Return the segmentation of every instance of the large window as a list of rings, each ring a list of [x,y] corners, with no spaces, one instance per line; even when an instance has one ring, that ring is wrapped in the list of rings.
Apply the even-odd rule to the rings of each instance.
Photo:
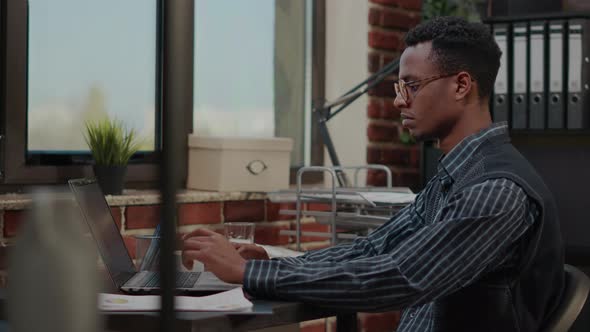
[[[242,1],[226,0],[195,0],[195,38],[194,131],[200,135],[251,136],[274,137],[274,79],[273,75],[274,47],[275,0]]]
[[[2,14],[1,44],[3,57],[1,115],[3,119],[0,155],[2,159],[0,177],[4,184],[63,183],[71,178],[93,175],[90,165],[92,159],[83,137],[85,122],[109,117],[121,120],[126,127],[135,129],[143,139],[142,151],[132,158],[127,183],[155,183],[157,176],[157,156],[160,145],[160,112],[161,32],[163,28],[161,17],[162,0],[51,0],[10,0],[0,2]]]
[[[26,184],[63,183],[72,177],[92,176],[91,157],[83,138],[84,122],[107,117],[119,119],[128,127],[136,129],[144,139],[143,150],[132,158],[126,179],[127,185],[140,187],[157,185],[158,159],[162,138],[162,117],[172,99],[181,106],[186,127],[176,129],[185,135],[191,132],[208,135],[291,137],[295,140],[292,165],[322,164],[323,149],[319,143],[317,129],[310,118],[312,100],[321,100],[323,93],[324,0],[268,0],[246,1],[220,0],[194,0],[194,10],[181,12],[165,11],[166,0],[8,0],[0,2],[0,71],[1,75],[0,124],[0,174],[1,190],[10,190]],[[186,173],[186,163],[180,159],[178,173]]]
[[[27,122],[28,126],[27,147],[29,153],[59,153],[67,151],[88,151],[83,135],[85,121],[95,121],[107,117],[119,119],[128,127],[137,130],[143,138],[142,150],[154,150],[155,136],[156,28],[157,0],[50,0],[30,0],[29,5]]]
[[[220,0],[195,0],[195,61],[194,90],[194,132],[200,135],[256,137],[290,137],[294,139],[294,149],[292,155],[292,165],[310,164],[310,140],[304,140],[311,135],[311,64],[313,1],[268,0],[248,1]]]

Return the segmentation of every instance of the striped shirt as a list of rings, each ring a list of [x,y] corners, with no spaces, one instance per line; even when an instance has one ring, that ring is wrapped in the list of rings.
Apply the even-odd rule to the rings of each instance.
[[[432,331],[434,302],[468,285],[484,275],[501,267],[512,266],[518,261],[517,241],[533,223],[537,215],[537,207],[519,186],[505,178],[491,179],[465,188],[457,192],[451,190],[458,178],[469,180],[481,174],[470,166],[475,164],[475,150],[489,143],[486,139],[498,135],[508,135],[506,123],[496,124],[464,139],[440,160],[437,173],[417,196],[415,202],[407,206],[386,223],[364,238],[358,238],[352,242],[310,252],[298,257],[267,260],[252,260],[247,262],[243,283],[248,294],[259,297],[299,301],[350,311],[386,311],[404,308],[398,331]]]

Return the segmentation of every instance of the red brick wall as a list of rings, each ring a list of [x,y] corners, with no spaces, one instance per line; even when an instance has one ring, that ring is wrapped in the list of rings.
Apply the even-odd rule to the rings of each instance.
[[[214,229],[221,229],[224,222],[256,222],[255,241],[260,244],[283,246],[294,248],[295,243],[294,236],[280,234],[280,230],[296,230],[296,225],[293,216],[287,216],[279,214],[280,209],[288,209],[295,210],[295,204],[276,204],[264,199],[253,200],[183,203],[178,204],[178,230],[179,236],[196,228],[204,226]],[[136,205],[111,207],[113,217],[124,239],[130,253],[134,257],[135,241],[133,235],[138,234],[149,234],[154,230],[160,218],[160,205]],[[0,210],[0,220],[3,220],[0,239],[9,239],[15,237],[23,220],[25,210]],[[324,247],[328,245],[328,238],[308,237],[303,236],[302,241],[305,249],[311,249]],[[302,226],[303,231],[330,231],[328,226],[316,223],[312,220],[305,220]],[[325,210],[325,206],[318,204],[304,207],[310,210]]]
[[[398,77],[393,76],[388,78],[369,92],[369,101],[367,107],[367,113],[369,120],[367,131],[369,142],[367,149],[367,164],[383,164],[391,167],[393,178],[393,184],[397,186],[408,186],[416,188],[419,184],[419,149],[417,145],[409,146],[400,143],[399,136],[401,131],[400,112],[393,104],[395,95],[393,84]],[[422,0],[369,0],[369,32],[368,41],[369,45],[368,68],[372,74],[393,60],[398,58],[404,48],[403,37],[406,31],[419,23],[421,19],[420,13]],[[386,182],[386,177],[383,171],[370,171],[367,177],[367,185],[383,186]]]

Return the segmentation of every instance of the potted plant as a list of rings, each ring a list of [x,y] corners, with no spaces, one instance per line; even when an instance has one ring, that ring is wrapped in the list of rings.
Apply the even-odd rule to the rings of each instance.
[[[86,122],[86,132],[84,136],[92,154],[94,161],[93,169],[97,180],[104,194],[121,194],[122,190],[128,162],[132,155],[139,150],[140,144],[135,129],[128,130],[120,121],[107,119],[94,122]]]

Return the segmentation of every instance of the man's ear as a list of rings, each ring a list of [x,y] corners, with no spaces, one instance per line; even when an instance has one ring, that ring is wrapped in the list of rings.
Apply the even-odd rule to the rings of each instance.
[[[475,90],[475,85],[470,74],[466,72],[460,72],[456,78],[456,87],[455,96],[456,100],[466,99],[471,92]]]

